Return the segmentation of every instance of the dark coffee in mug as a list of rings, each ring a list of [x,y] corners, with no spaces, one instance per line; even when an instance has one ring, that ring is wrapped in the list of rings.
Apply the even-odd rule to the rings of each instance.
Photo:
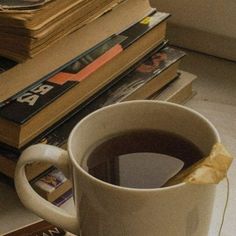
[[[169,132],[158,130],[134,130],[126,132],[120,133],[102,140],[95,145],[85,156],[82,162],[82,168],[95,177],[103,181],[116,185],[134,188],[154,188],[161,187],[159,179],[168,172],[169,165],[173,165],[172,160],[182,162],[181,169],[187,168],[202,158],[203,158],[203,153],[196,145],[182,136]],[[171,161],[163,165],[167,159]]]

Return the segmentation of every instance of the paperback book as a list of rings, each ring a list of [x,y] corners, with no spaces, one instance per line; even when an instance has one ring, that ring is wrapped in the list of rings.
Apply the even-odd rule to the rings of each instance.
[[[57,203],[59,202],[58,198],[70,190],[71,190],[72,186],[71,182],[64,176],[62,172],[57,169],[53,167],[51,167],[46,171],[41,174],[30,182],[32,187],[34,188],[36,192],[42,196],[42,197],[51,202],[56,201]]]

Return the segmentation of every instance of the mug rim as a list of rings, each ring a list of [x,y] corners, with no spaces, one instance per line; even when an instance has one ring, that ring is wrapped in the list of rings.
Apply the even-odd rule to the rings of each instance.
[[[100,184],[104,186],[105,187],[111,188],[119,190],[123,190],[137,192],[163,191],[166,191],[185,186],[187,183],[185,182],[169,186],[156,188],[134,188],[121,186],[112,184],[99,179],[93,176],[86,171],[81,167],[80,163],[77,162],[71,149],[71,146],[73,137],[81,123],[85,122],[85,120],[92,116],[96,115],[96,113],[103,112],[103,111],[115,106],[122,106],[127,104],[142,103],[154,103],[165,104],[169,106],[177,107],[179,108],[195,114],[197,116],[204,120],[210,127],[212,130],[215,136],[218,143],[222,141],[217,130],[215,126],[204,116],[200,113],[191,108],[178,104],[170,102],[165,101],[149,100],[133,100],[131,101],[126,101],[109,105],[98,109],[89,114],[79,121],[74,127],[70,133],[67,144],[67,150],[69,154],[69,157],[74,166],[81,172],[86,176],[98,184]]]

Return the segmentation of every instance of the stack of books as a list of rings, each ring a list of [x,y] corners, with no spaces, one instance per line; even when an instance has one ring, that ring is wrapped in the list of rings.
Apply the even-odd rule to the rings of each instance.
[[[2,5],[0,15],[0,35],[6,35],[7,39],[12,33],[12,42],[17,39],[23,46],[10,47],[0,45],[0,68],[1,76],[0,85],[1,89],[0,98],[0,172],[13,179],[16,164],[21,152],[30,145],[38,143],[45,143],[65,148],[69,133],[77,122],[90,113],[102,107],[119,102],[138,99],[154,99],[181,103],[193,95],[192,83],[196,76],[183,71],[179,71],[179,65],[185,53],[169,46],[166,37],[166,27],[169,14],[157,11],[151,7],[148,0],[84,1],[43,0],[39,1],[30,1],[29,5]],[[58,205],[67,200],[71,195],[71,182],[56,168],[44,163],[32,163],[26,167],[27,176],[33,188],[44,198]],[[41,38],[34,37],[41,34],[45,36]],[[18,59],[27,59],[20,63]],[[8,21],[10,28],[6,27]],[[0,36],[0,41],[5,40]],[[30,40],[26,39],[30,35]]]

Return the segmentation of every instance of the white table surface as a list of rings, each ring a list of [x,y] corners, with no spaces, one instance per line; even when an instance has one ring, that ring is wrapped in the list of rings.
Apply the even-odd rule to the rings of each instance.
[[[198,94],[185,104],[186,105],[198,111],[207,117],[218,129],[224,145],[233,156],[236,156],[236,63],[197,53],[191,52],[187,52],[188,54],[181,65],[181,69],[182,69],[195,74],[199,77],[194,83],[194,88]],[[38,217],[26,210],[19,201],[12,187],[11,187],[5,182],[4,178],[0,177],[0,235],[8,231],[29,223],[38,219]],[[229,171],[230,191],[229,200],[221,236],[236,236],[236,165],[234,161]],[[226,198],[226,192],[227,188],[226,181],[222,181],[218,186],[212,221],[210,228],[209,236],[217,236],[221,221]],[[68,201],[64,207],[72,210],[72,201]]]

